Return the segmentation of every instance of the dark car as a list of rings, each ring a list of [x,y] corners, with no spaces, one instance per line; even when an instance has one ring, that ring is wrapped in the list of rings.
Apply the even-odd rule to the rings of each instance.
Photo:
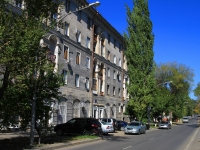
[[[64,134],[64,133],[73,134],[81,134],[85,135],[98,134],[102,133],[101,125],[99,121],[97,119],[91,118],[74,118],[72,119],[67,122],[63,124],[59,124],[54,127],[54,132],[56,132],[56,134],[60,136]]]
[[[116,130],[124,131],[124,129],[127,125],[128,123],[124,121],[118,120],[116,122]]]

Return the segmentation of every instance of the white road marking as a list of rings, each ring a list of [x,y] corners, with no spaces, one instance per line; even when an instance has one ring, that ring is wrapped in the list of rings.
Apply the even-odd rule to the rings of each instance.
[[[192,137],[192,138],[188,144],[187,145],[185,149],[185,150],[189,150],[189,145],[190,147],[191,143],[194,139],[194,136],[195,138],[197,131],[198,133],[199,128],[198,128],[195,133]]]
[[[123,148],[123,150],[127,149],[132,147],[133,146],[128,146],[130,147]]]

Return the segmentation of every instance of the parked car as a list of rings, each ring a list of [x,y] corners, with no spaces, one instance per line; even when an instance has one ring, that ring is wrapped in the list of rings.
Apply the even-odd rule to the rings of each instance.
[[[134,121],[130,123],[125,127],[124,133],[126,134],[130,134],[128,133],[133,134],[138,134],[139,135],[141,133],[146,133],[146,126],[143,122],[139,121]]]
[[[101,124],[97,119],[91,118],[74,118],[72,119],[67,122],[63,124],[59,124],[54,127],[54,132],[56,132],[56,134],[60,136],[64,134],[64,133],[73,134],[82,134],[87,135],[94,134],[98,134],[102,133]]]
[[[106,122],[102,122],[104,121],[100,122],[101,123],[102,133],[104,134],[113,133],[114,132],[114,128],[113,125]]]
[[[111,125],[113,125],[114,131],[115,133],[116,127],[116,119],[112,118],[99,118],[100,123],[101,122],[105,122]]]
[[[124,129],[127,125],[128,123],[124,121],[118,120],[116,122],[116,130],[124,131]]]
[[[171,129],[171,123],[169,121],[163,122],[163,121],[159,123],[158,128],[159,129]]]
[[[184,123],[188,123],[189,121],[188,117],[186,115],[184,118],[183,116],[182,122]]]

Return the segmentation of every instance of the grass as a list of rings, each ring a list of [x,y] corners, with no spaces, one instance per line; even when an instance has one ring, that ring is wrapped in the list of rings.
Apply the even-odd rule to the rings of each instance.
[[[72,141],[76,140],[89,139],[94,139],[100,137],[96,135],[90,135],[92,136],[86,135],[70,135],[58,136],[55,134],[50,134],[46,136],[43,136],[41,139],[40,146],[38,143],[38,138],[39,137],[35,136],[34,141],[34,146],[32,147],[29,146],[30,142],[30,141],[29,137],[15,137],[7,139],[0,139],[0,150],[20,150],[32,148],[42,147],[46,145],[49,145],[57,143],[63,143]]]

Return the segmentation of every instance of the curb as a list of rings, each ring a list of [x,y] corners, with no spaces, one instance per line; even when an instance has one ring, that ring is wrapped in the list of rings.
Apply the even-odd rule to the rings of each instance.
[[[52,146],[50,145],[45,145],[44,147],[40,146],[42,147],[38,147],[31,149],[23,149],[26,150],[34,150],[32,149],[37,150],[53,150],[61,148],[64,148],[70,146],[82,144],[91,142],[95,141],[102,140],[102,137],[97,137],[99,138],[91,139],[86,139],[74,141],[71,142],[61,143],[52,144]]]

